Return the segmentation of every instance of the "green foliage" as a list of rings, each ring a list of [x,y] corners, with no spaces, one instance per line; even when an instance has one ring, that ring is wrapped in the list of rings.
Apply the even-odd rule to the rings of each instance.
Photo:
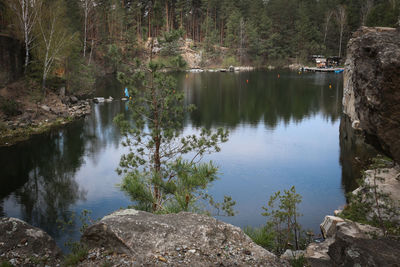
[[[160,44],[162,48],[160,52],[162,56],[175,56],[178,54],[179,50],[179,39],[182,38],[182,37],[184,33],[182,29],[176,29],[178,30],[173,30],[169,32],[164,32],[161,38],[158,39]]]
[[[85,259],[88,254],[89,249],[85,246],[80,244],[75,244],[71,249],[71,253],[65,256],[64,260],[63,261],[63,266],[75,266],[80,262]]]
[[[301,202],[301,196],[297,194],[294,185],[288,190],[284,190],[283,194],[279,191],[270,196],[268,203],[268,207],[262,207],[266,211],[261,215],[269,217],[266,225],[260,228],[245,227],[244,231],[254,242],[279,256],[284,253],[287,249],[295,249],[293,250],[305,249],[311,241],[311,234],[305,234],[298,222],[298,217],[302,215],[298,211],[298,206]],[[303,261],[300,257],[292,262],[292,266],[300,266]]]
[[[38,62],[42,77],[42,86],[45,90],[47,79],[53,76],[53,71],[58,68],[64,68],[64,61],[70,54],[72,48],[78,39],[78,33],[73,33],[70,27],[70,22],[67,16],[65,16],[67,9],[65,1],[61,0],[56,0],[54,1],[44,1],[38,17],[37,27],[35,29],[35,34],[38,40],[34,47],[33,54]]]
[[[82,58],[76,61],[76,64],[72,64],[70,72],[67,75],[67,87],[68,91],[73,93],[80,92],[92,92],[95,82],[95,69],[93,65],[87,65]]]
[[[308,266],[307,263],[307,261],[303,255],[297,258],[293,259],[290,260],[290,263],[292,267],[301,267]]]
[[[184,69],[187,65],[187,63],[180,54],[176,56],[171,59],[171,66],[172,66],[176,69],[180,70]]]
[[[63,266],[76,266],[80,262],[85,259],[89,251],[88,247],[78,241],[74,241],[70,239],[65,244],[69,249],[71,253],[67,254],[63,260]],[[90,217],[91,212],[85,209],[81,211],[81,212],[78,218],[81,224],[80,230],[81,234],[85,231],[88,226],[94,222]],[[72,213],[68,221],[58,220],[59,228],[63,231],[68,231],[70,227],[74,225],[76,220],[76,213]]]
[[[123,56],[120,47],[119,47],[115,44],[111,44],[107,46],[106,62],[107,60],[108,64],[108,65],[112,67],[113,72],[117,72],[120,64],[121,64]]]
[[[150,61],[147,66],[141,66],[138,61],[136,66],[142,68],[143,72],[125,73],[119,73],[118,77],[121,82],[128,87],[133,100],[130,104],[131,116],[136,125],[131,125],[121,114],[114,119],[125,138],[122,144],[129,147],[129,153],[122,156],[120,162],[120,166],[117,170],[119,174],[123,173],[124,177],[120,185],[121,189],[129,195],[138,209],[159,213],[198,210],[196,203],[201,199],[205,197],[204,192],[211,183],[217,179],[217,169],[212,162],[206,163],[201,162],[202,157],[206,154],[220,151],[219,144],[227,141],[228,132],[222,129],[215,131],[202,129],[199,135],[182,136],[183,122],[186,113],[194,109],[193,105],[185,106],[183,92],[176,90],[176,84],[172,76],[159,72],[164,66],[158,62]],[[214,205],[214,207],[229,211],[233,202],[228,197],[222,206]]]
[[[14,267],[14,265],[13,265],[8,261],[1,261],[0,266],[1,267]]]
[[[266,249],[274,249],[275,247],[275,237],[274,233],[270,231],[265,227],[254,228],[249,226],[248,226],[243,229],[246,234],[257,244]]]
[[[235,56],[227,56],[229,57],[225,57],[223,61],[222,66],[227,68],[231,66],[238,66],[239,64],[239,63]]]
[[[13,99],[6,99],[0,96],[0,108],[3,113],[7,116],[15,116],[21,114],[20,108],[21,110],[20,104]]]
[[[186,68],[187,64],[187,63],[180,54],[175,56],[169,57],[160,57],[153,61],[155,62],[164,68],[165,68],[176,71],[183,70]]]
[[[367,25],[370,26],[377,26],[394,27],[399,26],[400,18],[400,1],[396,0],[392,0],[394,1],[382,1],[375,6],[374,7],[369,14],[367,18]]]
[[[297,250],[301,247],[300,240],[301,228],[297,221],[299,216],[301,215],[298,211],[298,204],[301,203],[301,196],[297,194],[294,186],[292,186],[290,190],[284,190],[283,194],[279,191],[270,197],[267,207],[262,208],[266,211],[261,215],[269,217],[267,224],[267,231],[273,232],[274,236],[274,250],[276,254],[280,255],[287,249],[293,247]]]

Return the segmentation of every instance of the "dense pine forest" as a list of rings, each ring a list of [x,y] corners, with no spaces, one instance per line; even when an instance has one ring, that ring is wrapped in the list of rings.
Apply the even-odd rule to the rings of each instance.
[[[136,58],[145,58],[150,37],[171,41],[179,39],[189,41],[190,48],[201,52],[204,59],[217,59],[223,52],[228,64],[250,64],[256,66],[276,65],[289,62],[306,62],[310,55],[345,56],[346,44],[352,33],[361,26],[396,26],[399,20],[400,0],[241,0],[235,1],[225,0],[3,0],[0,3],[0,34],[19,40],[24,51],[24,72],[42,81],[43,88],[52,76],[65,76],[70,82],[67,88],[73,88],[79,79],[89,79],[94,71],[93,65],[101,66],[116,71],[121,62]],[[182,58],[178,57],[175,65],[184,65]],[[170,56],[175,54],[167,49],[165,54]]]

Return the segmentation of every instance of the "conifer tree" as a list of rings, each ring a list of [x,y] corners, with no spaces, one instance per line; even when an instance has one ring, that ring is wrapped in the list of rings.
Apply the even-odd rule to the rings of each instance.
[[[125,138],[123,145],[129,147],[129,153],[122,156],[120,161],[119,174],[125,174],[120,188],[127,193],[135,203],[137,208],[148,211],[155,212],[187,211],[193,210],[198,199],[205,196],[203,190],[217,178],[217,169],[212,162],[202,164],[201,160],[204,154],[220,151],[220,144],[227,141],[228,131],[221,129],[214,131],[203,129],[199,135],[182,136],[183,123],[186,113],[193,110],[193,106],[184,106],[184,94],[176,88],[175,80],[169,75],[161,72],[162,65],[152,60],[145,66],[141,66],[138,62],[137,69],[142,69],[132,74],[119,73],[119,80],[128,87],[133,100],[129,105],[134,125],[125,120],[122,115],[116,116],[115,121],[119,126]],[[229,198],[224,202],[231,202]]]

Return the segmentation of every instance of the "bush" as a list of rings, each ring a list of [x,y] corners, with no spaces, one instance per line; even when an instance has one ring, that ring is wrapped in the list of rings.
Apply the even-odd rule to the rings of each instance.
[[[187,66],[187,62],[185,61],[181,55],[178,55],[176,56],[171,59],[171,63],[172,67],[179,69],[183,69]]]
[[[63,262],[65,266],[75,266],[80,262],[85,259],[88,254],[89,249],[85,246],[80,244],[75,245],[77,246],[72,247],[72,249],[71,254],[69,254],[66,256],[65,257],[64,262]]]
[[[20,107],[21,108],[19,103],[12,99],[8,99],[0,98],[0,108],[5,115],[8,116],[14,116],[19,115],[23,112],[20,111]]]
[[[10,262],[6,261],[3,261],[0,263],[0,267],[14,267],[14,264],[13,266]]]
[[[255,228],[248,226],[243,229],[246,234],[258,245],[268,250],[272,250],[274,247],[274,235],[270,232],[267,231],[266,227]]]
[[[231,56],[224,58],[222,65],[225,67],[236,66],[240,65],[239,64],[235,56]]]

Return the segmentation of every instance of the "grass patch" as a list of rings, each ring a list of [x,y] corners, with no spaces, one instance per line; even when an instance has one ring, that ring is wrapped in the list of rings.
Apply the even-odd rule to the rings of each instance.
[[[248,226],[243,229],[245,233],[246,234],[258,245],[266,249],[270,249],[274,247],[274,235],[269,232],[267,232],[265,227],[256,228]]]
[[[76,245],[72,247],[72,251],[70,254],[66,255],[63,262],[63,266],[74,266],[78,264],[78,263],[82,261],[87,257],[89,249],[85,246],[80,244],[76,244]]]
[[[290,263],[292,267],[300,267],[309,266],[304,256],[300,256],[300,257],[290,260]]]
[[[10,262],[6,261],[3,261],[0,263],[0,267],[14,267],[14,264],[13,266]]]

